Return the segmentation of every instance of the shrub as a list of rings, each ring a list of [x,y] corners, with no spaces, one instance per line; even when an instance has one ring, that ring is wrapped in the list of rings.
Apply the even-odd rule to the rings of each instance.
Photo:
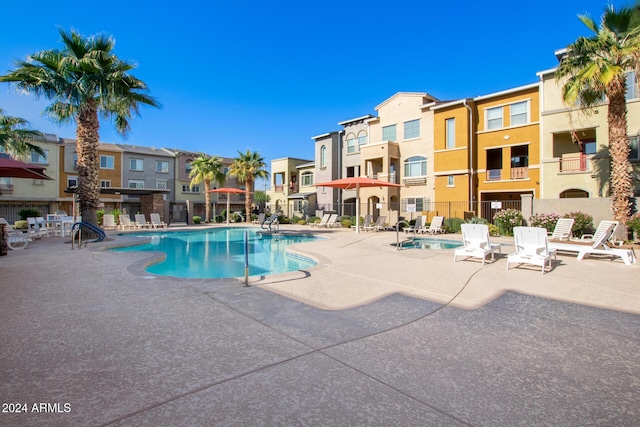
[[[461,225],[464,221],[463,219],[459,218],[446,218],[444,221],[443,225],[444,225],[446,231],[453,233],[459,233],[461,230]]]
[[[499,236],[500,234],[499,230],[497,226],[493,224],[488,224],[488,226],[489,232],[491,236]]]
[[[193,216],[192,219],[193,219],[193,223],[196,224],[200,224],[202,220],[203,219],[199,216]]]
[[[632,236],[635,234],[635,238],[640,239],[640,213],[637,213],[629,219],[626,224],[628,231],[629,235]]]
[[[38,217],[42,216],[41,212],[38,210],[34,208],[27,208],[29,209],[24,209],[19,211],[18,214],[21,220],[25,220],[30,217]]]
[[[349,217],[341,217],[344,218],[340,221],[343,228],[350,228],[353,224],[353,223]]]
[[[224,217],[221,215],[215,215],[213,218],[213,222],[218,223],[222,223],[224,221]]]
[[[294,215],[290,220],[291,225],[292,224],[296,224],[299,223],[300,219],[301,220],[303,219]]]
[[[102,209],[96,211],[98,223],[100,225],[104,224],[103,223],[103,217],[105,213],[104,209]]]
[[[16,229],[24,230],[28,229],[28,222],[25,220],[19,220],[15,222],[14,227]]]
[[[279,215],[278,218],[278,222],[281,224],[289,224],[290,222],[289,218],[284,215]]]
[[[322,219],[316,216],[311,216],[309,219],[309,224],[315,223],[319,223],[321,220]]]
[[[517,226],[521,226],[523,222],[523,217],[520,211],[513,209],[505,209],[507,210],[502,210],[496,213],[494,217],[494,223],[498,228],[501,235],[513,236],[513,228]]]
[[[584,234],[590,234],[594,232],[593,220],[592,216],[585,213],[579,211],[575,211],[564,215],[564,218],[574,218],[574,223],[572,229],[572,234],[576,237],[580,237]]]
[[[306,225],[307,223],[307,221],[303,219],[301,219],[297,221],[297,224],[300,225]]]
[[[481,217],[477,217],[476,216],[469,218],[470,219],[464,221],[465,223],[472,224],[488,224],[488,221],[485,219]]]
[[[241,215],[237,213],[231,213],[229,216],[229,220],[232,222],[243,222],[243,219]]]
[[[560,217],[560,215],[553,213],[541,213],[539,214],[535,214],[529,218],[529,225],[533,227],[540,227],[545,228],[548,232],[553,232],[557,222]]]

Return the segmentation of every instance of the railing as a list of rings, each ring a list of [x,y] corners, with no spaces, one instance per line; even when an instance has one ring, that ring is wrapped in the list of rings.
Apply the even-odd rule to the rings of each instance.
[[[511,170],[510,175],[512,180],[520,179],[524,179],[528,178],[528,167],[514,167],[516,168],[511,168]]]
[[[488,169],[486,175],[486,177],[487,181],[500,180],[501,178],[501,169]]]
[[[5,193],[12,193],[13,191],[13,184],[0,184],[0,193],[4,192]]]
[[[385,174],[381,173],[377,174],[372,175],[374,176],[368,176],[371,178],[387,182],[394,183],[398,184],[399,182],[397,174],[394,171],[393,173]]]
[[[587,157],[583,153],[578,156],[573,157],[564,157],[559,159],[559,172],[568,172],[587,171]]]
[[[285,186],[283,185],[275,185],[274,187],[274,191],[277,192],[284,192],[284,190]]]

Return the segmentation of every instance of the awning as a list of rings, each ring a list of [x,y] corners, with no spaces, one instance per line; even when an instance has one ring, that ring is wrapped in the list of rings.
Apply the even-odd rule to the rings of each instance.
[[[287,199],[307,199],[309,196],[317,194],[314,192],[308,192],[306,193],[296,193],[288,196]]]
[[[100,187],[100,193],[103,194],[129,195],[134,196],[156,194],[168,194],[172,191],[169,189],[163,189],[141,188],[117,187]],[[73,186],[65,188],[65,193],[77,193],[77,186]]]

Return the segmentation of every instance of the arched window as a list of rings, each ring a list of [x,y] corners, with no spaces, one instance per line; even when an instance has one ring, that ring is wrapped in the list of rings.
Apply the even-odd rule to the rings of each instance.
[[[313,172],[309,171],[301,173],[301,186],[312,186],[314,181],[313,178]]]
[[[358,133],[358,149],[360,150],[362,146],[367,144],[368,142],[367,134],[366,131],[363,130]]]
[[[427,161],[426,157],[420,156],[414,156],[409,158],[404,161],[404,174],[405,178],[423,177],[427,175]]]
[[[560,193],[559,198],[588,198],[590,194],[586,191],[578,189],[569,189]]]
[[[327,166],[327,147],[324,145],[323,145],[320,150],[320,167],[324,168],[325,167]]]
[[[355,134],[352,133],[348,134],[346,138],[347,146],[347,153],[353,153],[357,151],[356,146],[356,139]]]

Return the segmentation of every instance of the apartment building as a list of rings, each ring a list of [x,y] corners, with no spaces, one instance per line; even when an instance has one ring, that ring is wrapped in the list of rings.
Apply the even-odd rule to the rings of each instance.
[[[337,123],[343,127],[343,142],[341,150],[339,173],[330,179],[337,179],[345,177],[361,177],[361,153],[362,147],[366,146],[369,142],[369,126],[367,121],[376,117],[372,115],[365,115]],[[342,190],[335,189],[334,197],[338,204],[338,213],[351,216],[355,215],[356,189]]]
[[[343,159],[342,148],[342,142],[343,140],[342,131],[335,131],[312,137],[315,143],[314,148],[315,161],[313,171],[306,170],[304,180],[305,186],[304,190],[308,201],[309,199],[308,193],[312,191],[316,193],[317,209],[324,212],[339,212],[341,191],[339,189],[328,187],[319,187],[317,193],[309,184],[310,177],[315,182],[326,182],[339,178],[341,172]],[[303,183],[302,175],[299,183]],[[302,193],[303,188],[299,189]]]
[[[606,99],[598,106],[587,108],[578,105],[568,105],[563,102],[562,89],[566,79],[557,82],[555,76],[557,67],[537,73],[540,79],[542,104],[541,118],[542,122],[541,151],[542,178],[541,197],[546,199],[565,198],[601,198],[610,196],[610,162],[607,119],[608,105]],[[631,71],[627,73],[627,133],[631,147],[630,160],[634,169],[635,179],[635,195],[640,196],[640,152],[639,148],[640,130],[640,89],[635,78],[635,72]],[[565,53],[566,49],[555,51],[559,61]]]
[[[271,174],[270,176],[271,184],[267,194],[270,200],[269,205],[271,212],[282,211],[284,215],[291,217],[294,213],[294,203],[290,200],[301,200],[296,196],[300,189],[300,184],[299,180],[301,172],[311,172],[315,171],[315,162],[311,160],[287,157],[282,158],[271,160]],[[289,196],[295,197],[289,200]],[[313,201],[314,206],[316,201]]]

